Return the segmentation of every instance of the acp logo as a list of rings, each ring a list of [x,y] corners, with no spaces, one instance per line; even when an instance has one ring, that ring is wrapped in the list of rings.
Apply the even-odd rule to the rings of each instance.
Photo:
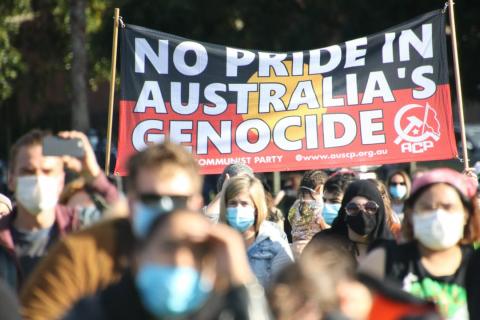
[[[398,135],[394,142],[395,144],[400,145],[402,153],[422,153],[433,147],[435,142],[440,139],[440,124],[437,117],[437,112],[428,103],[424,106],[416,104],[405,105],[397,113],[394,120],[394,127]]]

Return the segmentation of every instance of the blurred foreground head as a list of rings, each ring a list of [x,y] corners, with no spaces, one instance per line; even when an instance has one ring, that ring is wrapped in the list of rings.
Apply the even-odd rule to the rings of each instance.
[[[186,149],[179,145],[167,141],[161,144],[152,145],[131,157],[128,166],[128,199],[134,232],[137,237],[143,237],[156,217],[160,214],[180,208],[188,208],[195,211],[200,208],[202,204],[201,190],[203,181],[199,171],[199,166],[193,157]]]
[[[306,247],[297,263],[289,266],[279,273],[269,292],[269,300],[275,319],[324,319],[333,314],[343,312],[347,315],[351,312],[356,312],[363,315],[370,310],[370,297],[367,289],[360,285],[358,290],[358,283],[354,280],[356,262],[348,251],[341,248],[333,242],[323,241],[321,242],[312,242]],[[358,300],[365,299],[361,305],[355,306],[356,310],[347,310],[346,314],[342,308],[352,309],[343,298],[346,290],[358,296]]]
[[[153,222],[144,239],[138,241],[135,257],[134,269],[136,289],[144,307],[153,315],[160,318],[183,316],[198,312],[216,294],[221,294],[233,287],[243,285],[253,279],[247,260],[243,241],[236,231],[224,225],[219,224],[215,225],[210,223],[208,219],[198,212],[184,209],[180,209],[168,214],[161,215]]]

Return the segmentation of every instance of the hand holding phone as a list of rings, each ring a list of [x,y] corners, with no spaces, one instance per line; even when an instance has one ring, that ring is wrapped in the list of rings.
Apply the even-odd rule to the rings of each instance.
[[[50,136],[45,138],[43,142],[43,154],[46,156],[61,156],[65,166],[71,170],[80,174],[89,180],[95,178],[101,173],[101,169],[97,162],[93,149],[84,133],[77,131],[65,131],[59,132],[58,136]]]
[[[71,156],[77,158],[83,158],[85,154],[84,145],[82,140],[78,138],[67,139],[56,136],[48,136],[43,139],[43,155],[48,156]]]

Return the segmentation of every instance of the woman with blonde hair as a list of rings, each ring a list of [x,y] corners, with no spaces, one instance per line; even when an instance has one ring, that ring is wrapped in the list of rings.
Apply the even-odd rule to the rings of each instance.
[[[275,275],[286,265],[293,262],[293,256],[289,246],[285,233],[274,223],[266,220],[268,212],[264,190],[261,182],[256,178],[248,176],[237,176],[229,180],[222,195],[220,205],[220,221],[227,224],[241,233],[245,242],[247,249],[247,253],[250,265],[259,282],[264,286],[268,286]]]

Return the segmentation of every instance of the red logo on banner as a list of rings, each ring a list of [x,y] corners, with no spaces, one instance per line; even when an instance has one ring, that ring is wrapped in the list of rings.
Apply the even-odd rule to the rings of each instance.
[[[396,115],[394,121],[395,129],[398,135],[394,141],[396,145],[400,144],[402,153],[410,152],[411,153],[422,153],[434,146],[434,141],[438,141],[440,138],[440,124],[437,117],[437,113],[427,102],[426,105],[410,104],[402,107]]]

